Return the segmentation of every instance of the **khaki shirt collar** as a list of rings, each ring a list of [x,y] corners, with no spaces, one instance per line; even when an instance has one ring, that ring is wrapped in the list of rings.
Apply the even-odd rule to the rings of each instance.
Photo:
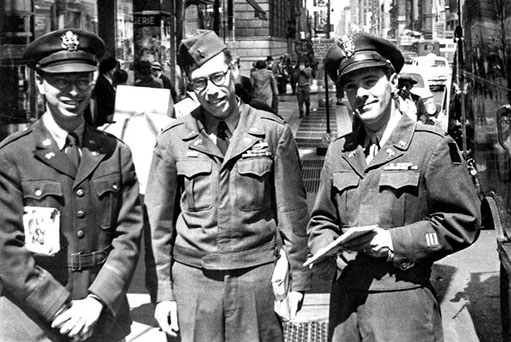
[[[42,121],[52,137],[56,142],[59,150],[63,150],[65,146],[66,142],[66,138],[69,133],[63,129],[58,125],[49,111],[46,111],[42,117]],[[77,136],[81,147],[82,143],[83,135],[85,126],[83,120],[80,125],[74,132]]]

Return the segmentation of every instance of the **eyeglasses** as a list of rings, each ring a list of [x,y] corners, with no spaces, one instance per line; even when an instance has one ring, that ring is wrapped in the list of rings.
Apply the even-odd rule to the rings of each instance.
[[[72,84],[76,85],[78,89],[83,90],[89,90],[92,86],[91,78],[89,76],[85,77],[74,78],[62,76],[51,76],[45,75],[44,78],[46,81],[56,88],[60,90],[68,89]]]
[[[226,79],[227,74],[231,68],[231,66],[229,66],[225,72],[218,72],[211,75],[207,77],[203,77],[197,78],[190,80],[191,87],[196,91],[200,91],[205,89],[207,87],[208,81],[208,80],[212,82],[214,85],[219,86],[223,85]]]

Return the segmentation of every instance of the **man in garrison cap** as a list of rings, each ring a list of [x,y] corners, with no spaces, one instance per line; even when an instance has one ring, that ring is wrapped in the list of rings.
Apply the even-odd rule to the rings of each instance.
[[[310,250],[313,255],[342,235],[346,240],[340,247],[334,248],[313,263],[312,271],[332,279],[328,340],[333,341],[443,341],[442,323],[439,303],[429,279],[432,265],[435,261],[470,245],[477,239],[480,226],[480,204],[465,162],[453,140],[435,127],[423,124],[401,113],[395,99],[399,72],[403,64],[403,56],[395,46],[386,40],[365,33],[339,40],[327,53],[325,66],[331,78],[343,87],[356,123],[353,132],[337,139],[329,146],[321,176],[319,189],[308,228]]]
[[[93,73],[105,49],[103,41],[93,33],[71,28],[45,34],[27,46],[24,56],[25,61],[36,73],[36,86],[46,103],[46,112],[27,129],[13,134],[0,143],[0,247],[0,283],[3,289],[0,299],[0,342],[33,341],[123,341],[130,332],[131,319],[126,293],[138,259],[142,222],[142,213],[138,195],[138,183],[129,148],[116,138],[85,123],[83,116],[91,98]]]
[[[160,134],[154,151],[146,197],[157,276],[155,317],[163,331],[170,335],[180,335],[181,341],[220,341],[233,342],[284,341],[281,321],[274,311],[275,297],[271,282],[277,258],[280,252],[279,264],[288,257],[291,275],[286,309],[291,320],[300,308],[304,293],[311,286],[310,271],[301,266],[306,259],[306,225],[309,219],[301,173],[299,156],[291,129],[282,118],[272,113],[250,107],[235,95],[236,64],[222,40],[213,31],[203,31],[190,38],[184,39],[179,46],[178,62],[184,71],[200,105],[197,109],[175,121]]]

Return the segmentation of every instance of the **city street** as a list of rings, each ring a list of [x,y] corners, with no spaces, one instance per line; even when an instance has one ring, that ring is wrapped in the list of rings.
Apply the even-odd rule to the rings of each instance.
[[[432,280],[441,303],[446,342],[494,342],[501,341],[499,290],[499,264],[494,231],[483,230],[479,239],[474,245],[456,254],[447,257],[437,262],[433,269]],[[309,190],[314,190],[314,179],[308,178],[306,166],[323,158],[316,153],[315,143],[319,144],[319,140],[309,139],[305,137],[321,137],[327,130],[324,124],[315,126],[310,123],[318,121],[324,123],[325,108],[319,107],[319,100],[325,96],[321,93],[311,95],[313,103],[311,116],[302,120],[298,118],[295,96],[289,95],[283,96],[279,105],[279,113],[287,119],[295,133],[304,165],[304,178],[308,192],[309,208],[314,201],[315,193]],[[298,324],[286,324],[287,342],[296,341],[326,341],[325,329],[328,316],[328,284],[315,279],[313,293],[306,295],[304,307],[298,318]],[[144,286],[144,273],[143,256],[141,256],[137,270],[129,291],[129,298],[133,316],[132,334],[128,337],[127,342],[165,342],[164,334],[156,329],[153,317],[153,309]],[[337,106],[332,100],[331,113],[332,134],[349,130],[346,106]],[[317,335],[310,333],[315,329],[319,331]],[[435,92],[435,97],[441,96],[441,92]]]

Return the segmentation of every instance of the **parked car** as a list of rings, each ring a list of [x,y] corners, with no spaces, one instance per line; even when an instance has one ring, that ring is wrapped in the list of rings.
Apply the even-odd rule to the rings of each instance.
[[[439,88],[443,89],[451,75],[451,68],[448,61],[445,57],[439,56],[432,54],[427,55],[415,57],[412,65],[419,67],[426,76],[428,80],[430,86],[432,90]]]

